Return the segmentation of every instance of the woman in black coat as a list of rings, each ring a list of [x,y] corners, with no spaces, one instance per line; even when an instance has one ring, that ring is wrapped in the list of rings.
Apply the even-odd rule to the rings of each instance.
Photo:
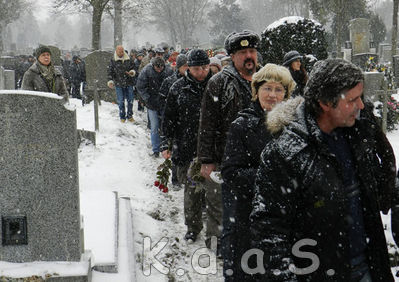
[[[293,50],[286,53],[283,60],[283,66],[287,67],[289,69],[290,73],[296,84],[296,87],[292,94],[293,97],[299,96],[303,96],[305,86],[308,79],[308,76],[306,70],[302,61],[302,57],[297,51]]]
[[[249,216],[252,209],[253,189],[255,176],[260,160],[260,155],[265,145],[272,137],[264,125],[267,112],[271,110],[275,104],[289,98],[295,84],[288,70],[284,67],[273,64],[268,64],[254,75],[251,86],[253,95],[251,107],[240,112],[237,119],[232,123],[228,134],[224,157],[222,164],[222,175],[224,182],[222,186],[223,208],[223,233],[221,241],[224,264],[224,274],[226,281],[247,281],[252,278],[241,269],[241,257],[250,248],[249,225]]]

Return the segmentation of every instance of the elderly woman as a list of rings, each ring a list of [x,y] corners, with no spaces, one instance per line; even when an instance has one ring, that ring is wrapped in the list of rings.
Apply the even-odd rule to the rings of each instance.
[[[241,269],[241,256],[250,249],[249,226],[249,216],[252,209],[253,188],[256,171],[259,165],[261,152],[267,143],[272,137],[265,125],[266,114],[278,103],[289,98],[291,93],[296,86],[287,68],[273,64],[268,64],[253,75],[252,84],[252,105],[238,114],[238,118],[232,123],[228,134],[224,158],[222,165],[222,175],[224,182],[222,186],[223,208],[223,219],[222,254],[224,262],[224,274],[226,281],[248,281],[252,278]]]
[[[22,83],[22,90],[28,90],[54,93],[64,98],[64,100],[68,100],[68,93],[65,84],[64,79],[60,71],[54,67],[51,61],[51,51],[49,47],[43,45],[36,49],[36,57],[37,61],[25,72]]]

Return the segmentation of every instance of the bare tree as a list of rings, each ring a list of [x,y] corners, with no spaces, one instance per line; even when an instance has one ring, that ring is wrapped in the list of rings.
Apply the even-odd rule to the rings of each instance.
[[[24,10],[28,10],[28,3],[24,0],[15,0],[11,1],[7,0],[0,0],[0,54],[3,50],[3,33],[4,33],[7,26],[9,24],[19,18],[21,14]]]
[[[242,1],[243,9],[250,23],[252,29],[257,32],[260,33],[265,30],[266,27],[273,22],[283,17],[290,16],[301,16],[307,18],[309,17],[309,5],[308,0],[245,0],[247,1]]]
[[[113,0],[114,4],[114,47],[115,47],[122,44],[123,39],[122,24],[122,8],[123,0]]]
[[[397,43],[398,23],[398,14],[399,0],[393,0],[393,9],[392,28],[392,56],[394,56],[396,55]]]
[[[146,4],[148,5],[148,10],[151,18],[150,22],[156,24],[160,30],[167,32],[169,35],[170,40],[172,44],[181,43],[183,47],[189,47],[193,45],[194,41],[192,37],[194,32],[205,19],[207,5],[209,4],[210,0],[187,0],[183,1],[177,0],[146,0]]]
[[[99,50],[100,48],[101,22],[103,14],[106,9],[111,9],[110,4],[110,0],[55,0],[54,5],[55,10],[59,12],[64,11],[70,9],[70,10],[75,9],[79,12],[86,12],[90,10],[92,13],[92,49]]]

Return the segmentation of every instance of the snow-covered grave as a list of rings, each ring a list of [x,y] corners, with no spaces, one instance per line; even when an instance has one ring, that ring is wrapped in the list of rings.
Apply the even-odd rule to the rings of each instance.
[[[75,267],[77,271],[76,276],[89,276],[90,258],[88,254],[84,255],[81,236],[79,194],[79,179],[77,141],[76,118],[75,110],[69,106],[64,106],[62,98],[54,94],[25,91],[0,91],[0,129],[2,133],[0,137],[1,166],[0,177],[2,181],[0,201],[1,231],[2,243],[0,247],[1,260],[10,263],[21,263],[22,265],[5,265],[0,269],[0,275],[6,276],[11,275],[25,263],[29,263],[37,261],[62,262],[70,269],[66,273],[72,272]],[[57,272],[53,269],[45,274],[59,277],[62,271]]]

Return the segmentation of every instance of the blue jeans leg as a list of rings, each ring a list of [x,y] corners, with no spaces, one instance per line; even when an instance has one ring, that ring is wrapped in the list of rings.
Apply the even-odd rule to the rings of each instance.
[[[153,110],[148,109],[148,116],[150,121],[151,131],[151,137],[152,149],[154,153],[159,152],[160,141],[159,130],[159,123],[158,112]]]
[[[126,92],[127,106],[127,119],[132,118],[133,114],[133,105],[134,97],[133,86],[130,86],[126,87]]]
[[[119,115],[120,119],[126,119],[125,105],[125,101],[124,88],[116,86],[115,88],[117,97],[117,101],[119,108]]]

